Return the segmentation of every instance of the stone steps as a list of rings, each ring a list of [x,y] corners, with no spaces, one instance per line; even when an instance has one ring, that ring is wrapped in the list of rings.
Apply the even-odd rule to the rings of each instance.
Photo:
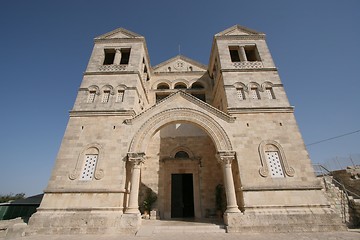
[[[156,226],[154,229],[153,233],[173,233],[171,232],[178,233],[226,233],[226,231],[225,226],[218,225],[200,226],[191,226],[185,225],[183,226]]]
[[[208,223],[190,222],[178,222],[174,221],[174,222],[168,221],[170,222],[162,221],[155,221],[157,222],[150,221],[142,225],[136,234],[136,236],[149,236],[153,234],[170,233],[226,233],[226,229],[225,225],[221,224]]]

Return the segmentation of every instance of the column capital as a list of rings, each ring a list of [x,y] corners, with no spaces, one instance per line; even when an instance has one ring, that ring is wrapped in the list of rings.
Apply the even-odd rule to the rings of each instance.
[[[131,152],[133,153],[127,153],[128,159],[128,161],[134,164],[134,166],[139,166],[144,163],[145,159],[145,153],[141,152],[142,153],[137,153]]]
[[[227,164],[231,164],[232,162],[235,158],[235,153],[236,155],[235,151],[219,151],[216,156],[219,163],[226,165]]]

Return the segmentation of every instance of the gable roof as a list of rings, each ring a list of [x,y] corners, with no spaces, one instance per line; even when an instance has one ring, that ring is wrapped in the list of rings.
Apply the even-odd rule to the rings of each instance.
[[[122,39],[139,38],[144,38],[144,37],[136,33],[135,33],[123,28],[118,28],[112,31],[101,35],[95,38],[95,40],[104,39]]]
[[[186,57],[182,55],[178,55],[157,65],[153,67],[154,72],[169,72],[168,70],[169,66],[171,68],[171,72],[177,72],[198,71],[205,71],[207,70],[207,66],[200,63],[196,61]],[[189,67],[193,68],[191,69],[193,70],[189,70]]]
[[[231,27],[224,30],[223,31],[216,34],[215,33],[215,37],[224,36],[236,36],[253,35],[265,35],[264,33],[253,30],[239,25],[235,25]]]
[[[179,90],[176,92],[171,94],[167,97],[161,100],[157,103],[148,109],[141,113],[135,116],[131,119],[126,119],[125,122],[127,124],[133,124],[134,121],[136,121],[141,118],[145,118],[147,119],[149,114],[154,111],[154,109],[161,107],[162,105],[166,105],[166,108],[169,108],[171,101],[178,108],[182,106],[190,107],[189,106],[188,104],[179,104],[179,99],[184,99],[186,102],[191,103],[203,109],[208,112],[210,112],[220,118],[227,122],[234,122],[236,118],[223,112],[209,104],[181,90]]]

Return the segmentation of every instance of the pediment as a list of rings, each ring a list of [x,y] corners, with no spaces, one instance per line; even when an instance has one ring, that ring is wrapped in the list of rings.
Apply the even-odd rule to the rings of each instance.
[[[206,71],[207,67],[204,65],[200,63],[189,58],[180,55],[177,56],[168,60],[157,65],[153,68],[155,73],[172,72],[183,72],[202,71]]]
[[[259,32],[256,31],[239,25],[235,25],[231,27],[227,29],[226,29],[223,31],[216,34],[214,35],[217,36],[238,36],[255,35],[264,35],[263,33]]]
[[[119,28],[112,31],[99,36],[94,39],[125,39],[138,38],[142,38],[144,37],[136,33],[130,31],[123,28]]]
[[[165,98],[144,112],[137,115],[132,119],[126,120],[126,124],[131,124],[141,119],[148,119],[152,115],[157,112],[165,111],[169,109],[179,109],[180,112],[183,108],[191,109],[195,109],[209,115],[215,116],[227,122],[234,122],[235,117],[229,115],[225,113],[205,102],[183,91],[180,90],[176,92]]]

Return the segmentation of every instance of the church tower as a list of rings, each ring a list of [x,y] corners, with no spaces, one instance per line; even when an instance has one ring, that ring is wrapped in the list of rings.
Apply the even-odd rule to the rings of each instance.
[[[95,45],[76,98],[50,180],[40,207],[29,221],[33,231],[52,233],[136,232],[141,225],[141,215],[152,209],[152,218],[164,219],[193,218],[206,221],[220,211],[228,232],[261,231],[303,231],[334,230],[343,228],[339,218],[332,211],[321,190],[321,184],[316,178],[294,116],[294,108],[290,105],[265,40],[265,34],[237,25],[214,35],[209,62],[207,66],[181,55],[176,56],[156,66],[151,66],[144,37],[121,28],[95,38]],[[155,196],[156,201],[150,207],[148,201]]]

